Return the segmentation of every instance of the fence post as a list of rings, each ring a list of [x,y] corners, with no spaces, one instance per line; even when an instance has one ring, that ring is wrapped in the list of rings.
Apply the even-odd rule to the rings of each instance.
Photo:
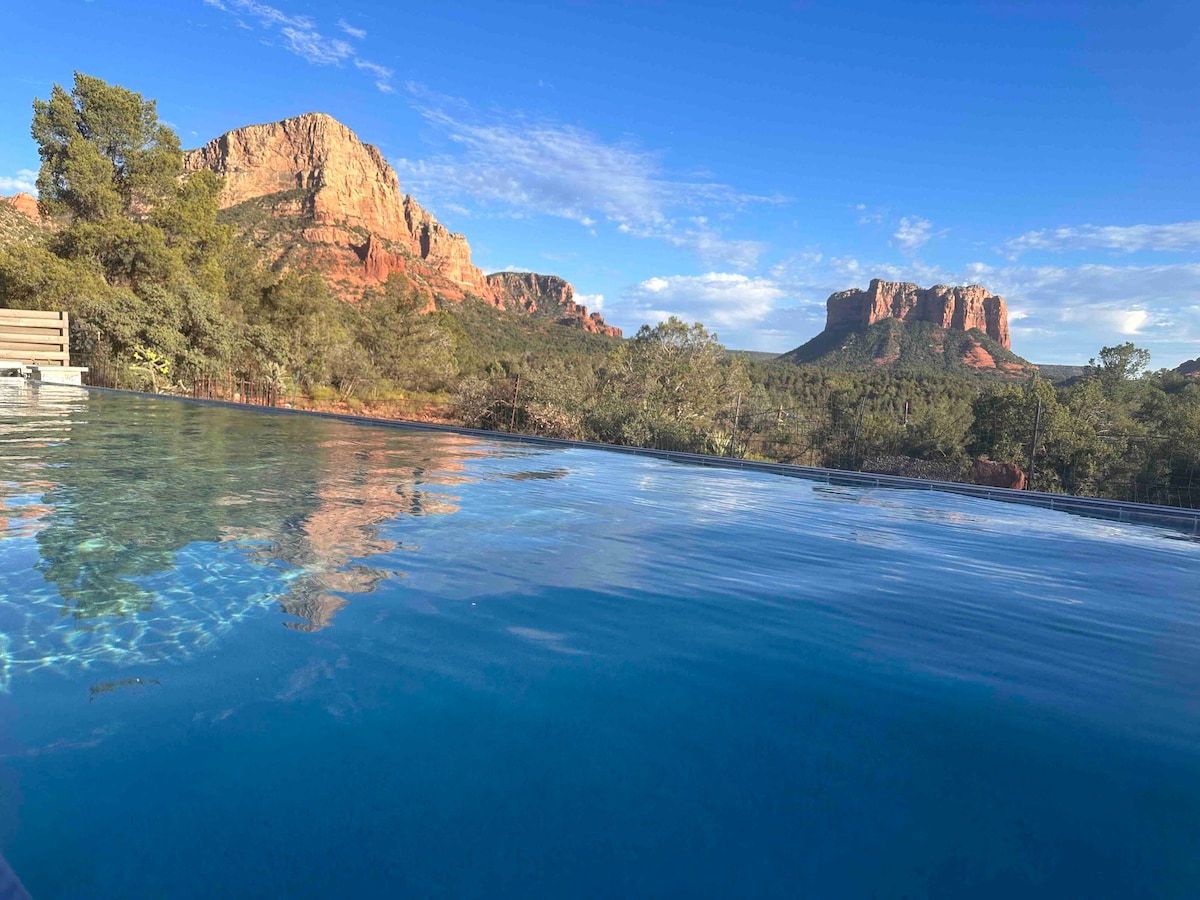
[[[520,371],[516,376],[509,430],[510,434],[515,431],[515,421],[517,410],[521,378]]]
[[[1037,399],[1037,405],[1032,439],[1030,451],[1029,473],[1026,485],[1026,490],[1033,490],[1033,482],[1035,473],[1036,457],[1042,413],[1042,403],[1039,395]]]
[[[735,455],[736,440],[737,441],[741,402],[741,394],[739,391],[736,397],[735,416],[734,418],[728,454],[729,458]]]

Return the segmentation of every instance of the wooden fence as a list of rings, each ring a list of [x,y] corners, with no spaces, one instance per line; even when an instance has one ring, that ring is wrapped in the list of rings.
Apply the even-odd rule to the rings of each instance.
[[[68,313],[62,311],[0,309],[0,359],[17,361],[25,365],[70,366]]]

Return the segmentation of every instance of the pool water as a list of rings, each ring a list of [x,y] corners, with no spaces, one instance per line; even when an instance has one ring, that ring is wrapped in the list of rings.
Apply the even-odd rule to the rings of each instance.
[[[582,449],[539,448],[456,436],[74,390],[0,387],[0,849],[35,897],[1200,897],[1200,544],[1179,534],[934,492],[859,489]]]

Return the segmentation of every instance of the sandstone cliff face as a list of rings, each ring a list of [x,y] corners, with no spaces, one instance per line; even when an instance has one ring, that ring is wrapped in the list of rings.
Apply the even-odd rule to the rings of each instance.
[[[856,289],[835,293],[828,298],[826,330],[861,330],[885,319],[931,322],[941,327],[964,331],[975,329],[982,331],[1006,349],[1012,349],[1004,300],[977,285],[954,287],[939,285],[924,290],[912,283],[889,282],[874,278],[866,291]]]
[[[525,305],[530,296],[543,296],[533,287],[518,297],[507,293],[507,280],[487,278],[473,262],[466,237],[449,231],[411,197],[402,193],[396,174],[376,147],[362,142],[350,129],[327,114],[310,113],[278,122],[236,129],[183,156],[186,171],[209,169],[225,177],[221,205],[254,241],[267,250],[275,264],[313,269],[325,275],[332,288],[347,299],[357,299],[364,288],[383,283],[392,274],[403,273],[443,297],[457,301],[469,294],[496,306],[534,311]],[[566,284],[567,295],[560,304],[562,323],[605,334],[620,333],[573,302],[571,286]]]
[[[588,332],[618,337],[622,334],[620,329],[606,324],[599,312],[589,313],[587,307],[574,301],[573,285],[557,276],[526,272],[500,272],[486,276],[488,282],[502,300],[502,305],[506,308],[553,318],[560,324],[578,327]]]
[[[52,227],[51,222],[41,216],[36,199],[27,194],[19,193],[9,197],[0,197],[0,246],[33,240],[42,228]]]
[[[0,201],[5,203],[18,213],[24,216],[36,224],[44,224],[39,208],[37,199],[26,193],[20,192],[7,197],[0,197]]]

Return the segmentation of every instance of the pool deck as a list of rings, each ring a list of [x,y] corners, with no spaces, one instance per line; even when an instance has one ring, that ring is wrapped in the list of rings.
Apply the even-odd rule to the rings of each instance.
[[[1200,510],[1031,491],[1023,491],[962,483],[919,479],[898,476],[749,460],[675,451],[669,451],[485,430],[433,423],[276,407],[84,386],[81,390],[285,415],[307,416],[369,426],[457,434],[484,439],[549,447],[589,449],[655,458],[708,467],[747,470],[801,478],[833,485],[937,491],[1060,511],[1106,520],[1166,527],[1200,538]],[[65,385],[52,385],[57,390]]]

